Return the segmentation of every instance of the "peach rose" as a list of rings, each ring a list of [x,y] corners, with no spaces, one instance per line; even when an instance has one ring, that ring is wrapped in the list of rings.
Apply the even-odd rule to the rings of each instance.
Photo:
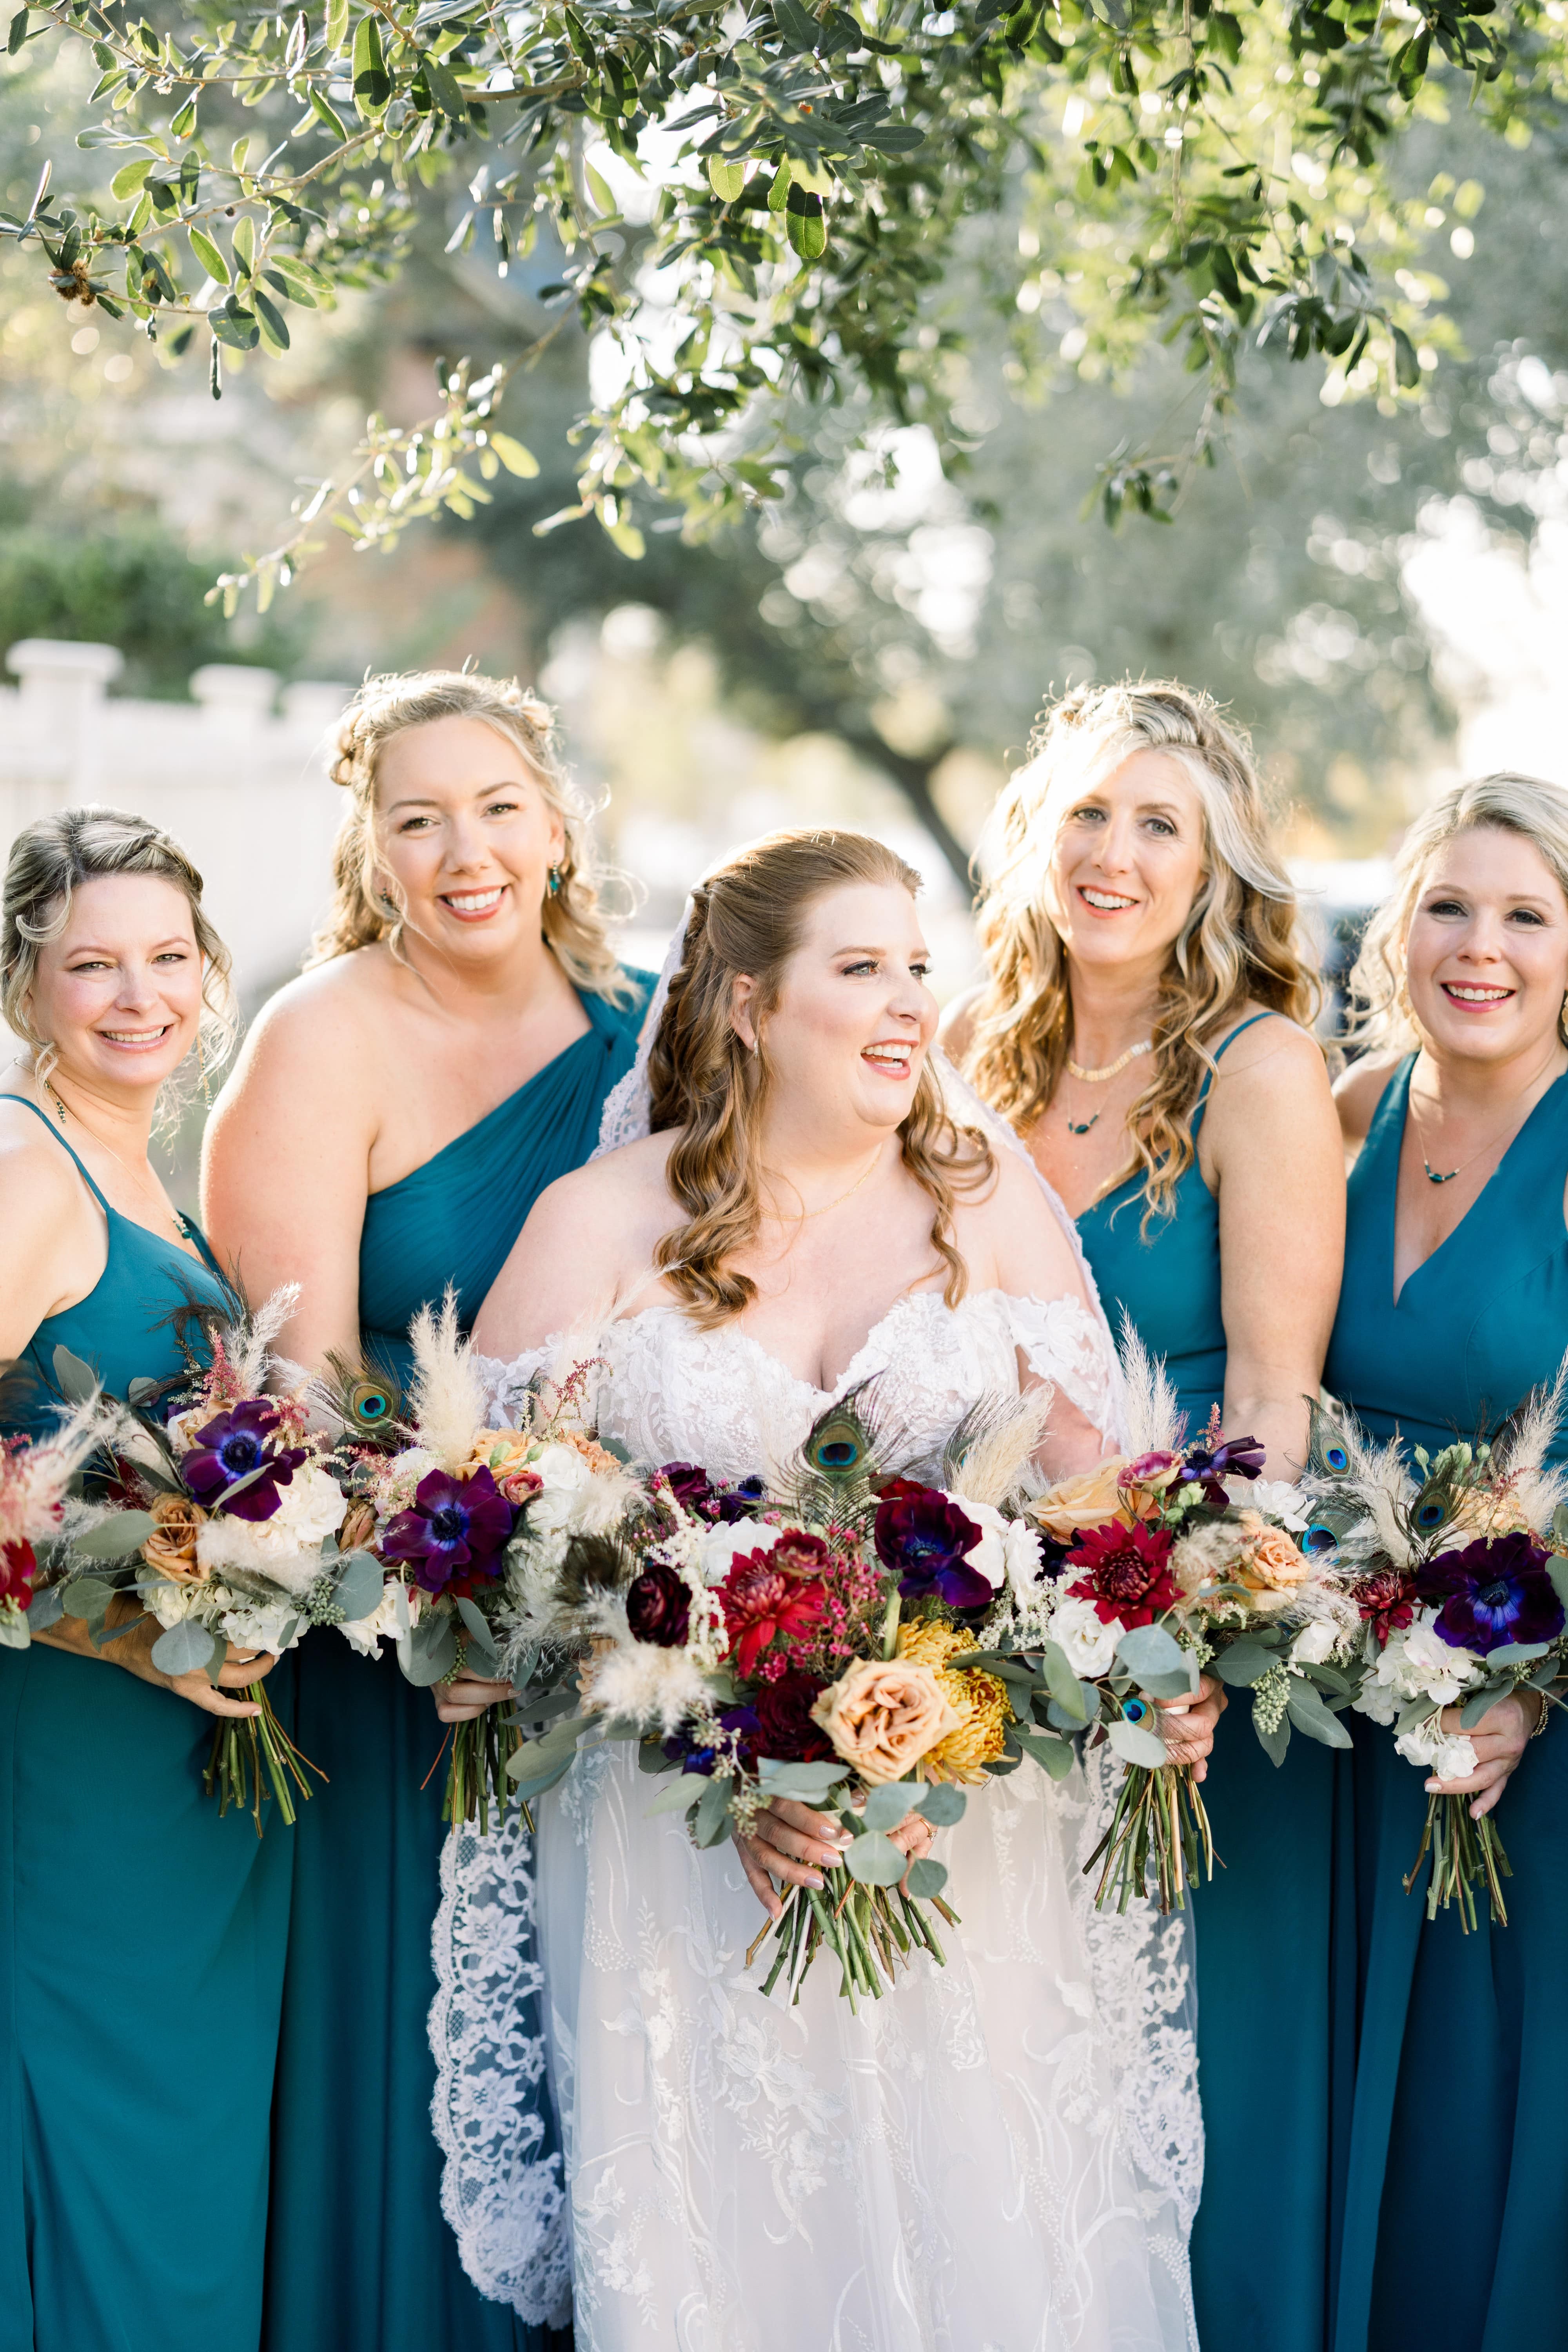
[[[1310,1578],[1311,1566],[1287,1531],[1266,1523],[1255,1511],[1243,1510],[1238,1522],[1245,1546],[1239,1570],[1240,1580],[1256,1591],[1283,1591]]]
[[[1505,1534],[1527,1529],[1529,1522],[1511,1492],[1504,1490],[1468,1489],[1460,1494],[1444,1533],[1445,1543],[1454,1535],[1462,1533],[1465,1537],[1493,1538]]]
[[[184,1495],[167,1494],[159,1496],[151,1507],[155,1528],[142,1548],[141,1557],[161,1575],[176,1583],[200,1583],[208,1580],[210,1570],[198,1563],[196,1554],[197,1536],[208,1515],[204,1508]]]
[[[521,1507],[542,1489],[542,1479],[527,1463],[534,1442],[513,1432],[479,1432],[470,1458],[474,1466],[489,1466],[499,1490],[513,1506]]]
[[[373,1545],[376,1530],[376,1513],[373,1505],[363,1497],[351,1502],[337,1533],[339,1550],[343,1554]]]
[[[938,1674],[929,1665],[899,1660],[858,1661],[837,1683],[821,1692],[812,1709],[813,1718],[824,1728],[841,1759],[855,1769],[868,1784],[878,1785],[901,1779],[921,1758],[959,1727],[963,1718],[944,1694]]]
[[[1113,1519],[1128,1525],[1131,1515],[1118,1482],[1127,1465],[1124,1457],[1113,1457],[1096,1465],[1092,1470],[1061,1480],[1029,1506],[1028,1516],[1041,1530],[1059,1543],[1070,1542],[1076,1529],[1101,1525]]]

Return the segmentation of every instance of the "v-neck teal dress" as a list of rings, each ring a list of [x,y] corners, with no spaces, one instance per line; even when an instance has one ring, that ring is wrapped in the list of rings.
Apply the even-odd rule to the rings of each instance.
[[[430,1950],[443,1839],[441,1731],[428,1692],[406,1684],[389,1648],[374,1663],[319,1636],[300,1656],[299,1741],[331,1785],[300,1817],[278,2092],[265,2342],[268,2352],[516,2352],[551,2340],[471,2284],[441,2209],[441,2160],[430,2123],[436,2073],[426,2023],[435,1984]],[[593,1153],[605,1095],[632,1065],[649,981],[634,973],[635,997],[618,1007],[584,993],[589,1031],[465,1134],[367,1202],[360,1259],[360,1312],[366,1344],[405,1371],[408,1323],[453,1284],[465,1329],[472,1322],[539,1193]]]
[[[0,2352],[254,2352],[259,2339],[271,2095],[289,1897],[289,1833],[274,1821],[259,1843],[247,1816],[222,1817],[201,1786],[215,1720],[182,1698],[111,1664],[37,1645],[0,1652],[0,1986],[3,1990],[3,2113],[0,2116]],[[37,1328],[25,1356],[38,1378],[37,1399],[5,1433],[44,1433],[57,1418],[46,1397],[58,1346],[93,1365],[108,1391],[123,1396],[134,1378],[173,1379],[183,1360],[165,1318],[187,1301],[217,1303],[226,1295],[209,1253],[200,1262],[114,1211],[79,1159],[76,1162],[107,1223],[107,1264],[89,1295]]]
[[[1568,1731],[1556,1715],[1510,1780],[1495,1816],[1516,1874],[1505,1884],[1510,1924],[1464,1936],[1457,1909],[1426,1922],[1423,1882],[1407,1895],[1401,1882],[1415,1858],[1426,1804],[1423,1774],[1394,1754],[1391,1733],[1353,1717],[1359,1921],[1359,2039],[1335,2352],[1568,2352],[1563,2247],[1568,2229],[1568,2141],[1562,2107],[1568,2066]],[[1391,1077],[1350,1181],[1346,1273],[1324,1381],[1375,1435],[1433,1448],[1494,1429],[1533,1387],[1553,1377],[1568,1342],[1568,1076],[1547,1090],[1460,1224],[1394,1295],[1395,1204],[1414,1055]]]
[[[1245,1702],[1222,1716],[1204,1795],[1224,1868],[1190,1895],[1197,1956],[1199,2084],[1205,2137],[1204,2189],[1190,2250],[1199,2338],[1206,2352],[1326,2352],[1337,2209],[1335,2145],[1348,2101],[1350,1943],[1336,1819],[1349,1801],[1334,1751],[1298,1736],[1277,1769],[1258,1742]],[[1113,1328],[1124,1308],[1152,1353],[1163,1358],[1194,1437],[1223,1400],[1227,1349],[1222,1313],[1218,1204],[1194,1160],[1178,1181],[1173,1213],[1145,1220],[1142,1180],[1131,1178],[1081,1213],[1077,1226]],[[1209,1087],[1206,1079],[1193,1118],[1195,1145]],[[1218,1060],[1235,1037],[1267,1013],[1240,1024],[1215,1051]]]

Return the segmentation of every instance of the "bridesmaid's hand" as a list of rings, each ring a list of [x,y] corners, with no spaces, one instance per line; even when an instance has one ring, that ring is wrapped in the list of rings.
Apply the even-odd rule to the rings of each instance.
[[[482,1715],[489,1706],[514,1702],[517,1695],[510,1683],[488,1680],[464,1672],[449,1683],[437,1685],[433,1694],[437,1716],[443,1723],[458,1723],[472,1720]]]
[[[1227,1693],[1216,1678],[1205,1674],[1201,1676],[1197,1694],[1151,1702],[1159,1709],[1162,1733],[1166,1742],[1170,1761],[1176,1766],[1193,1766],[1196,1781],[1205,1780],[1218,1718],[1228,1704]]]
[[[1475,1773],[1466,1778],[1442,1780],[1431,1778],[1424,1784],[1426,1792],[1448,1795],[1474,1794],[1476,1801],[1468,1807],[1472,1819],[1480,1820],[1497,1805],[1509,1779],[1522,1759],[1524,1749],[1540,1722],[1545,1702],[1540,1692],[1525,1691],[1500,1700],[1467,1735],[1475,1749],[1479,1765]],[[1443,1730],[1458,1733],[1460,1729],[1460,1707],[1447,1708],[1440,1718]]]
[[[758,1812],[751,1838],[732,1832],[749,1884],[771,1918],[781,1916],[783,1906],[772,1883],[774,1878],[814,1889],[823,1887],[822,1872],[837,1864],[853,1834],[837,1819],[792,1800],[775,1799]],[[921,1814],[912,1812],[886,1834],[911,1863],[929,1854],[933,1834],[931,1824]]]
[[[85,1622],[67,1616],[33,1638],[48,1646],[117,1665],[153,1685],[171,1691],[206,1713],[231,1717],[256,1717],[262,1711],[258,1703],[228,1695],[261,1680],[278,1662],[276,1654],[237,1649],[230,1643],[216,1685],[204,1669],[172,1676],[153,1664],[151,1652],[164,1628],[127,1595],[116,1595],[110,1603],[105,1621],[110,1633],[126,1624],[134,1628],[100,1649],[94,1647]]]

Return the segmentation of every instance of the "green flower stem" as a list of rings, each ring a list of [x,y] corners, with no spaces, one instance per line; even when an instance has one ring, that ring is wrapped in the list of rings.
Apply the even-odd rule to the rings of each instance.
[[[442,1818],[451,1825],[478,1820],[481,1835],[488,1834],[491,1806],[501,1819],[507,1811],[510,1785],[507,1776],[507,1764],[523,1740],[521,1729],[502,1719],[500,1708],[489,1707],[479,1717],[455,1725],[452,1729]]]
[[[276,1800],[285,1824],[295,1824],[294,1791],[307,1801],[313,1793],[305,1774],[312,1772],[324,1782],[328,1777],[300,1753],[277,1717],[264,1682],[245,1687],[241,1695],[258,1704],[261,1713],[252,1717],[222,1717],[216,1727],[204,1779],[205,1793],[218,1797],[220,1817],[232,1808],[251,1813],[258,1838],[264,1832],[262,1804],[268,1791]]]
[[[1184,1907],[1186,1885],[1212,1877],[1215,1858],[1211,1828],[1192,1767],[1152,1768],[1126,1765],[1107,1832],[1084,1867],[1087,1874],[1104,1862],[1094,1899],[1100,1909],[1111,1903],[1123,1914],[1133,1898],[1146,1894],[1152,1864],[1161,1913]]]
[[[1485,1885],[1492,1922],[1502,1927],[1509,1923],[1501,1880],[1513,1874],[1492,1813],[1477,1822],[1470,1814],[1468,1796],[1433,1793],[1429,1800],[1420,1846],[1413,1868],[1404,1881],[1406,1893],[1413,1891],[1428,1852],[1432,1867],[1426,1897],[1427,1919],[1457,1903],[1464,1933],[1473,1932],[1478,1925],[1476,1892]]]

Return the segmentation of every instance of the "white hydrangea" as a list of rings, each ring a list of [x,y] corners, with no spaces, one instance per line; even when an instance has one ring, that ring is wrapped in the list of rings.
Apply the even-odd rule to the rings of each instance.
[[[348,1505],[335,1480],[318,1465],[309,1464],[297,1468],[290,1482],[279,1488],[279,1509],[265,1520],[250,1521],[222,1512],[205,1521],[197,1533],[197,1563],[210,1570],[237,1570],[265,1578],[292,1596],[302,1596],[321,1573],[321,1543],[341,1526]]]
[[[1049,1636],[1058,1643],[1078,1676],[1090,1680],[1108,1672],[1112,1664],[1117,1645],[1126,1629],[1119,1618],[1102,1623],[1093,1602],[1084,1599],[1062,1598],[1050,1615]]]
[[[1436,1611],[1428,1608],[1408,1627],[1394,1632],[1380,1656],[1373,1680],[1403,1703],[1425,1697],[1439,1707],[1458,1701],[1466,1685],[1483,1678],[1484,1665],[1470,1651],[1447,1644],[1435,1630]]]
[[[1437,1780],[1461,1780],[1469,1778],[1477,1769],[1478,1759],[1472,1741],[1465,1735],[1444,1732],[1436,1717],[1400,1736],[1394,1743],[1397,1752],[1416,1767],[1429,1770]]]
[[[395,1642],[404,1637],[418,1622],[424,1596],[417,1587],[407,1586],[395,1577],[386,1579],[381,1601],[374,1611],[359,1620],[343,1622],[338,1629],[359,1655],[375,1658],[381,1656],[380,1643],[384,1636]]]
[[[142,1580],[137,1590],[143,1606],[166,1631],[193,1616],[209,1618],[214,1609],[229,1605],[233,1598],[225,1588],[209,1583],[186,1583],[169,1580]]]
[[[274,1601],[262,1601],[247,1596],[235,1596],[236,1605],[219,1617],[219,1627],[225,1638],[237,1648],[268,1652],[277,1655],[298,1643],[310,1624],[292,1600],[286,1596]]]

